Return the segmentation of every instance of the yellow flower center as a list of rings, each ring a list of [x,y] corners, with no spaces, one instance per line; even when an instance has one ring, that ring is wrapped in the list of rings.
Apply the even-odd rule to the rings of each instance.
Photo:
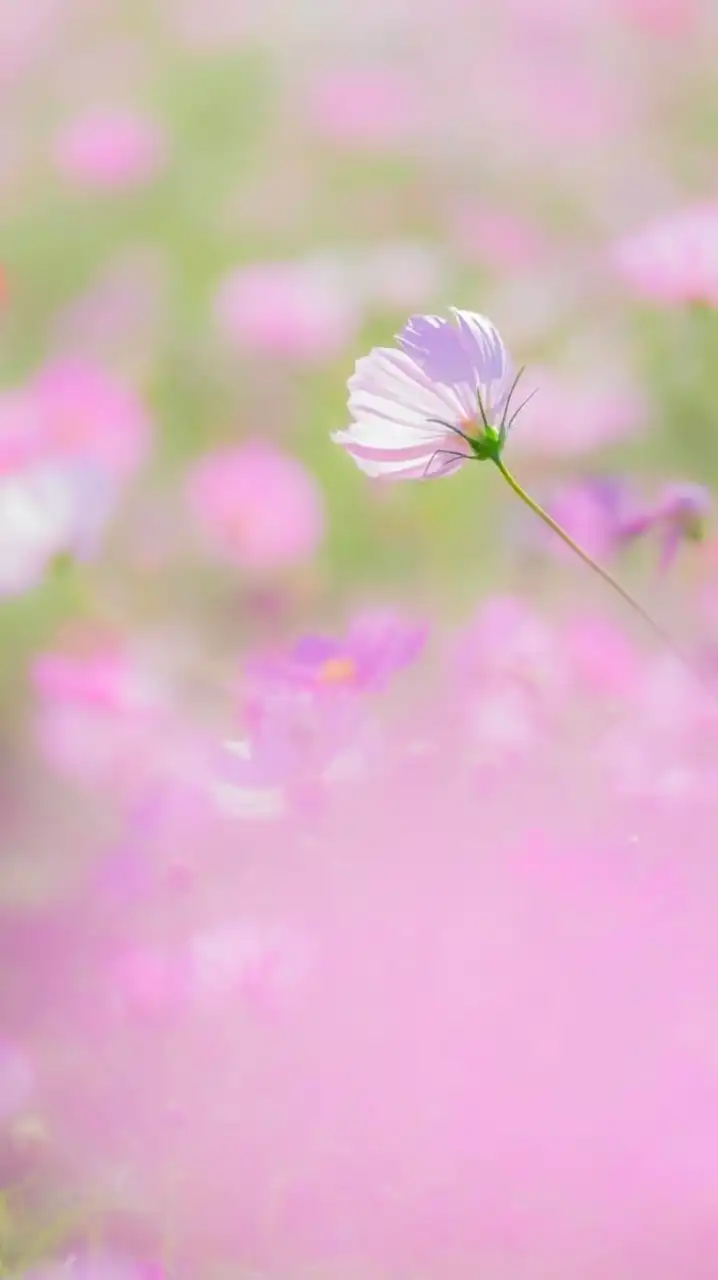
[[[337,684],[350,683],[356,676],[356,665],[353,659],[349,657],[327,659],[319,669],[318,677],[321,683],[330,684]]]

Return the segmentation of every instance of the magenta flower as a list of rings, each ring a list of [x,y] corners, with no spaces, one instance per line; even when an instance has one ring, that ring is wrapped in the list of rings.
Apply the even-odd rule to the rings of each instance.
[[[332,439],[343,446],[366,475],[393,480],[422,479],[451,475],[470,459],[498,456],[511,423],[505,418],[515,381],[507,352],[495,327],[482,315],[452,309],[452,320],[436,316],[413,316],[397,337],[399,349],[378,348],[359,360],[349,384],[349,407],[353,420],[351,427],[333,434]]]

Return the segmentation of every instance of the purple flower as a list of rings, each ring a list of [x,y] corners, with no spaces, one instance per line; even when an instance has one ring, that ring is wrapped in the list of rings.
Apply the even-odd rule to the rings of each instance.
[[[451,319],[435,316],[413,316],[397,337],[398,349],[378,348],[359,360],[349,383],[349,407],[353,422],[347,429],[333,433],[332,439],[343,446],[366,475],[394,480],[417,479],[450,475],[471,458],[489,458],[501,451],[509,424],[505,419],[514,384],[512,366],[500,335],[490,321],[478,314],[451,309]]]
[[[382,687],[393,673],[412,663],[423,648],[427,635],[427,628],[390,609],[370,609],[358,614],[352,621],[344,637],[309,634],[300,638],[288,653],[250,665],[249,671],[271,683],[316,692],[335,690],[363,690]]]
[[[710,495],[703,486],[689,483],[674,483],[664,487],[655,503],[622,522],[620,532],[623,541],[631,541],[654,530],[658,532],[660,540],[659,566],[662,573],[668,570],[674,559],[681,541],[702,541],[711,504]]]

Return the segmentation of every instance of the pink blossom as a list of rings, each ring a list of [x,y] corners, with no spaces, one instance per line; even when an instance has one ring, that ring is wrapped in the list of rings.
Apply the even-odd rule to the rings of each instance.
[[[320,264],[287,261],[258,263],[236,269],[222,283],[215,298],[215,313],[220,330],[229,347],[241,353],[291,360],[318,362],[334,358],[355,338],[360,321],[360,312],[352,291],[344,289],[334,274],[323,271]]]
[[[707,303],[718,306],[718,202],[712,201],[682,210],[619,240],[612,248],[610,258],[618,277],[632,294],[651,302],[665,304]]]
[[[520,413],[521,428],[512,438],[515,451],[539,457],[546,456],[583,455],[632,435],[642,428],[645,415],[645,405],[642,397],[632,387],[618,383],[612,386],[603,379],[597,384],[594,378],[561,377],[548,370],[533,368],[526,382],[537,388],[537,393]]]
[[[39,434],[45,454],[58,457],[79,457],[92,459],[121,478],[130,475],[145,457],[150,443],[150,425],[141,402],[124,384],[99,366],[81,359],[58,359],[41,368],[29,385]]]
[[[453,243],[464,258],[494,271],[522,271],[534,265],[546,248],[544,233],[526,218],[478,205],[462,203],[452,212],[449,223]]]
[[[41,751],[49,763],[61,773],[90,784],[112,780],[118,793],[135,778],[135,765],[143,752],[152,750],[155,764],[164,735],[166,719],[165,692],[150,670],[146,669],[132,651],[114,642],[99,643],[86,648],[49,651],[38,656],[31,668],[31,676],[36,695],[36,732]]]
[[[395,71],[375,67],[346,67],[325,71],[314,78],[309,91],[309,119],[316,133],[327,140],[346,146],[387,150],[406,143],[415,135],[419,119],[419,100],[415,87]]]
[[[144,185],[154,178],[165,161],[165,143],[157,124],[129,109],[93,111],[71,122],[62,128],[56,141],[55,160],[60,173],[75,186],[103,191],[115,191]]]
[[[212,549],[247,572],[260,574],[290,567],[310,559],[317,551],[324,533],[324,504],[320,488],[312,475],[297,459],[273,446],[254,440],[238,446],[221,449],[204,456],[190,474],[188,491],[191,508]]]

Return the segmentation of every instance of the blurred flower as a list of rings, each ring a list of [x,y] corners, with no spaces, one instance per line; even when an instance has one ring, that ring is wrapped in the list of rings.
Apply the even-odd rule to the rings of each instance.
[[[229,347],[245,354],[312,362],[320,362],[334,357],[355,338],[361,319],[361,313],[352,291],[341,288],[341,282],[318,261],[295,261],[256,263],[234,270],[220,285],[215,300],[215,313],[220,330]]]
[[[58,169],[64,177],[77,186],[112,191],[144,185],[153,179],[165,161],[165,142],[157,125],[149,119],[129,109],[93,111],[65,125],[57,136],[55,158]]]
[[[461,683],[479,687],[485,691],[497,682],[502,691],[511,683],[537,690],[557,692],[561,687],[563,679],[556,657],[556,638],[551,626],[519,595],[494,595],[484,600],[466,626],[462,628],[450,652],[451,669],[458,676]]]
[[[64,368],[67,377],[72,369],[67,357],[74,357],[74,373],[78,380],[91,374],[109,384],[111,380],[102,370],[103,361],[110,367],[130,368],[133,373],[143,375],[156,360],[168,311],[169,256],[166,251],[152,246],[134,245],[115,254],[83,290],[57,311],[53,323],[52,350],[61,352],[62,362],[54,361],[52,369]],[[134,433],[127,421],[124,432],[131,450]],[[124,388],[123,393],[128,400],[131,394]],[[139,434],[148,435],[146,428]],[[138,404],[136,414],[142,413]]]
[[[135,470],[146,454],[150,441],[150,426],[141,403],[126,387],[99,366],[82,359],[55,360],[41,368],[29,385],[41,447],[49,456],[92,459],[120,477],[125,477]]]
[[[394,609],[375,609],[356,614],[344,638],[337,638],[319,635],[304,635],[286,654],[255,660],[246,667],[254,682],[273,683],[292,688],[327,692],[343,690],[365,691],[383,687],[394,672],[415,661],[424,646],[428,632],[426,627],[405,618]]]
[[[669,568],[682,541],[702,541],[705,535],[707,519],[711,508],[711,499],[708,490],[702,485],[685,483],[668,485],[662,491],[655,504],[638,513],[632,518],[623,519],[620,536],[627,543],[655,529],[660,534],[660,547],[659,568],[664,572]]]
[[[333,433],[332,439],[343,446],[365,474],[384,479],[399,480],[449,476],[471,457],[490,456],[485,450],[503,442],[503,431],[499,431],[497,419],[506,408],[512,387],[512,371],[509,358],[498,332],[488,320],[478,314],[452,309],[452,321],[436,316],[412,316],[397,337],[400,350],[379,347],[358,361],[349,383],[349,409],[354,420],[348,429]],[[494,435],[489,435],[483,420],[484,415]]]
[[[173,733],[167,727],[166,692],[156,673],[142,664],[136,652],[116,641],[100,641],[86,649],[60,648],[40,654],[31,666],[31,677],[37,698],[36,732],[43,755],[61,773],[94,785],[112,780],[114,795],[119,796],[127,785],[147,784],[147,769],[136,770],[145,753],[152,752],[153,768],[157,768],[164,733]]]
[[[16,1043],[3,1039],[0,1043],[0,1125],[4,1125],[9,1120],[26,1109],[35,1091],[36,1075],[32,1060],[26,1052]]]
[[[633,294],[649,301],[668,304],[707,303],[713,306],[718,305],[718,202],[706,202],[680,211],[617,242],[611,250],[611,260],[618,277]]]
[[[376,149],[383,151],[405,144],[415,135],[420,118],[418,112],[420,100],[414,87],[400,73],[374,66],[360,67],[345,67],[323,71],[313,76],[308,98],[310,122],[317,134],[328,140],[347,146]]]
[[[452,243],[463,257],[493,271],[521,271],[532,267],[545,251],[545,234],[527,219],[478,205],[461,203],[451,212],[450,229]]]
[[[549,370],[532,367],[530,374],[531,385],[540,381],[541,392],[522,411],[521,429],[516,438],[515,446],[523,455],[544,456],[584,455],[633,434],[642,424],[645,412],[644,400],[632,387],[618,383],[612,387],[604,374],[599,384],[593,379],[571,379],[559,376]]]
[[[22,594],[38,585],[55,565],[67,558],[82,560],[90,559],[98,552],[100,541],[114,504],[115,492],[109,477],[98,468],[83,464],[52,465],[39,463],[0,477],[0,597]]]
[[[188,490],[190,505],[212,548],[226,559],[250,573],[265,573],[295,565],[312,557],[320,545],[324,532],[324,506],[321,490],[311,473],[296,459],[273,446],[259,441],[252,441],[239,446],[220,449],[203,457],[195,466],[189,477]]]
[[[595,559],[606,561],[614,556],[621,543],[626,512],[630,510],[631,500],[627,484],[618,477],[593,476],[570,482],[555,490],[544,505],[554,519]],[[556,557],[567,559],[572,555],[562,542],[549,530],[541,530],[542,541]],[[536,532],[532,522],[531,533],[527,526],[526,537],[532,548],[536,543]]]
[[[579,688],[599,697],[628,698],[636,685],[640,670],[638,655],[624,632],[605,618],[598,616],[577,615],[569,618],[561,628],[559,642],[568,667]]]

